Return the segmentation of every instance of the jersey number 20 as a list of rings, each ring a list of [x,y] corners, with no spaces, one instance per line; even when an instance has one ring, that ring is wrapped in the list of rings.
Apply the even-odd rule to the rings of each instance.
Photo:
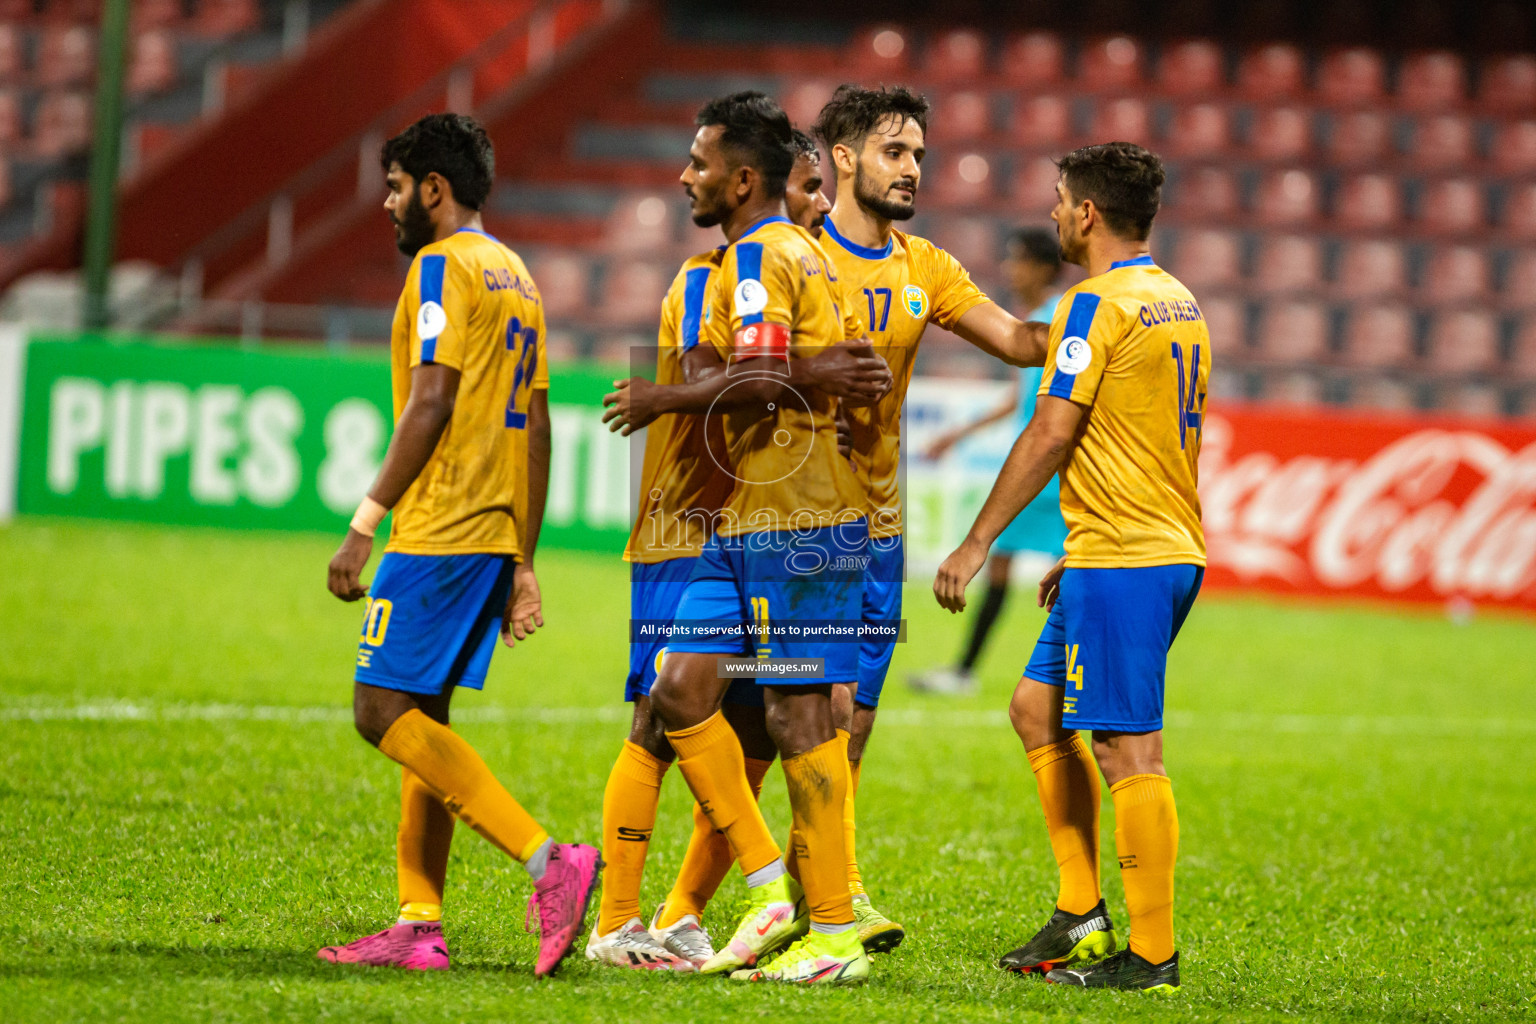
[[[519,318],[513,317],[507,325],[505,342],[507,350],[514,353],[517,360],[513,385],[506,410],[505,427],[515,429],[524,429],[527,423],[527,402],[519,399],[530,395],[537,362],[537,330],[532,327],[523,327]]]

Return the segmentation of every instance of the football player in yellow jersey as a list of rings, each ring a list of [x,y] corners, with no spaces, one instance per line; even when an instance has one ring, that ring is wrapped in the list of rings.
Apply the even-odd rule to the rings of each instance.
[[[1090,276],[1063,295],[1050,330],[1050,351],[1034,415],[1015,445],[966,540],[942,565],[933,588],[942,606],[957,612],[995,537],[1059,470],[1061,507],[1069,529],[1065,557],[1040,583],[1040,603],[1051,611],[1009,709],[1034,773],[1061,879],[1054,914],[1030,942],[1002,958],[1003,968],[1041,972],[1054,982],[1106,988],[1171,991],[1180,985],[1172,912],[1179,821],[1163,762],[1161,729],[1167,653],[1198,595],[1206,559],[1196,478],[1212,345],[1199,307],[1187,288],[1153,263],[1147,241],[1165,177],[1159,158],[1137,145],[1117,142],[1076,150],[1061,160],[1054,215],[1064,258],[1085,268]],[[1098,830],[1101,771],[1115,806],[1117,851],[1130,919],[1129,947],[1119,952],[1100,889]],[[1092,730],[1092,757],[1077,734],[1078,728]]]
[[[893,222],[912,218],[919,189],[929,112],[928,100],[902,87],[873,89],[844,85],[820,111],[814,130],[828,150],[837,173],[837,199],[824,227],[823,246],[871,340],[889,364],[895,383],[890,393],[872,407],[848,409],[856,476],[865,491],[871,538],[863,612],[865,627],[875,634],[862,642],[857,686],[837,687],[838,728],[848,731],[852,786],[857,791],[865,750],[895,646],[895,632],[901,620],[901,588],[904,577],[903,521],[898,482],[902,406],[921,338],[930,322],[952,331],[983,350],[1014,365],[1040,366],[1045,358],[1046,325],[1021,321],[986,297],[955,258],[926,239],[893,229]],[[854,852],[854,814],[851,800],[848,811],[849,879],[862,940],[870,950],[891,950],[903,939],[905,931],[876,910],[867,895]]]
[[[724,468],[720,419],[704,413],[733,405],[722,361],[711,346],[699,346],[706,292],[725,252],[723,247],[686,260],[663,302],[655,383],[638,378],[619,382],[604,419],[625,432],[648,423],[639,506],[625,558],[632,563],[632,645],[626,696],[635,706],[630,734],[610,775],[604,798],[604,884],[599,916],[586,955],[596,962],[634,969],[686,969],[703,965],[715,954],[701,926],[702,911],[733,862],[728,844],[696,804],[692,837],[675,886],[646,929],[639,915],[640,883],[662,782],[674,755],[649,698],[681,594],[734,480]],[[791,384],[877,398],[889,384],[885,365],[866,345],[858,354],[837,350],[795,363]],[[778,751],[767,733],[756,685],[739,681],[729,688],[721,710],[742,741],[749,781],[755,793]],[[791,218],[806,228],[816,228],[830,206],[823,194],[818,150],[808,136],[796,133],[797,156],[786,184],[786,207]],[[674,411],[658,416],[655,409],[675,390],[713,378],[711,397],[692,406],[669,405]],[[719,222],[706,205],[695,210],[702,227]]]
[[[445,970],[450,964],[441,922],[444,879],[455,816],[529,870],[541,925],[536,975],[548,975],[568,952],[578,934],[602,862],[593,846],[556,843],[496,779],[473,748],[447,725],[455,687],[481,689],[499,631],[509,648],[544,624],[533,562],[546,498],[550,439],[543,311],[537,290],[519,256],[484,232],[479,212],[493,183],[491,139],[473,118],[445,113],[424,118],[384,144],[381,155],[397,246],[414,259],[395,315],[391,348],[396,427],[381,468],[329,567],[328,588],[342,601],[368,600],[356,661],[354,715],[357,732],[402,766],[402,812],[397,844],[400,916],[394,927],[318,954],[328,961]],[[370,586],[359,581],[382,517],[392,508],[394,517],[388,545]]]

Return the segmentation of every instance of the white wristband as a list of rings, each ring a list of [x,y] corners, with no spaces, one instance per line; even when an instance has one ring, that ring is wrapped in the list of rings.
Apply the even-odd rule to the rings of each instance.
[[[380,523],[389,510],[369,496],[365,496],[355,513],[350,524],[350,528],[369,538],[373,538]]]

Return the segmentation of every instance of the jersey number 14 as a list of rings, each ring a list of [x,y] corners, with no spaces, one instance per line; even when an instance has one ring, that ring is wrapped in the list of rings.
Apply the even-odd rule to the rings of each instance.
[[[1200,345],[1195,343],[1186,379],[1183,350],[1176,341],[1171,347],[1176,366],[1178,383],[1179,419],[1180,430],[1179,435],[1181,451],[1185,449],[1187,432],[1192,429],[1196,432],[1196,444],[1200,442],[1203,419],[1203,404],[1206,397],[1198,392],[1200,359]]]

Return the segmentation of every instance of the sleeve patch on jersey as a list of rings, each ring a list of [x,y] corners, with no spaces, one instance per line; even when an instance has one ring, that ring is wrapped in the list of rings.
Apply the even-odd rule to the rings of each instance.
[[[1064,338],[1057,351],[1056,370],[1049,391],[1051,396],[1070,399],[1075,381],[1075,377],[1091,364],[1092,352],[1086,341],[1100,301],[1100,296],[1085,292],[1074,295],[1064,328]]]
[[[417,333],[423,342],[436,339],[447,326],[447,318],[445,310],[435,301],[427,300],[420,305],[417,318]]]
[[[691,351],[699,342],[701,323],[705,314],[704,303],[708,281],[712,271],[710,267],[696,267],[688,271],[685,280],[684,303],[680,334],[680,346],[683,352]]]
[[[1056,365],[1059,371],[1064,374],[1077,375],[1088,368],[1092,360],[1092,352],[1085,339],[1073,336],[1065,338],[1057,352]]]
[[[736,317],[741,319],[743,326],[761,322],[762,314],[768,303],[768,292],[761,282],[762,244],[754,242],[741,242],[736,245],[738,283],[733,293]]]

